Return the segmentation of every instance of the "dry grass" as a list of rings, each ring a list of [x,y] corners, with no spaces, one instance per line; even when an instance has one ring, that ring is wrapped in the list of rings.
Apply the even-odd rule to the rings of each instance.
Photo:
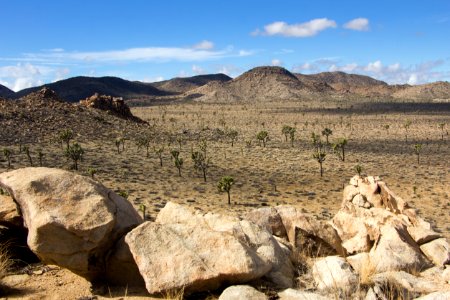
[[[4,245],[0,245],[0,294],[3,294],[3,289],[4,289],[2,281],[4,277],[6,277],[8,274],[12,265],[12,262],[10,258],[8,253],[8,249],[7,245],[3,244]]]

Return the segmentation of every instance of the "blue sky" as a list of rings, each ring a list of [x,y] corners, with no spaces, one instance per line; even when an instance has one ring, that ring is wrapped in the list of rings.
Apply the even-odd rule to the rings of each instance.
[[[14,0],[1,0],[0,35],[0,83],[16,91],[25,88],[75,76],[118,76],[129,80],[154,81],[180,76],[222,72],[234,77],[253,67],[263,65],[280,65],[291,71],[305,73],[340,70],[345,72],[364,74],[392,83],[407,83],[416,84],[441,80],[450,80],[450,0],[346,1],[263,0],[193,1],[180,0],[164,1],[106,1],[44,0],[36,1]]]

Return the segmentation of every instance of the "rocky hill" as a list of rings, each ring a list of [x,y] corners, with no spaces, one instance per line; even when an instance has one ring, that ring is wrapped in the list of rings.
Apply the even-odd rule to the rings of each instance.
[[[140,82],[134,82],[115,77],[85,77],[81,76],[67,79],[44,85],[53,90],[63,99],[70,102],[77,102],[96,93],[110,95],[114,97],[122,97],[126,99],[143,96],[162,96],[168,94],[150,85]],[[40,90],[43,86],[26,89],[15,93],[15,98],[20,98],[36,91]]]
[[[261,101],[284,100],[303,98],[314,93],[323,92],[320,88],[313,85],[308,85],[299,80],[296,76],[284,68],[278,67],[256,67],[244,73],[238,77],[230,81],[224,82],[212,82],[189,92],[198,96],[197,101],[217,101],[222,102],[242,100],[245,101]]]
[[[440,82],[436,82],[427,84],[411,86],[403,86],[405,87],[396,91],[391,95],[395,98],[407,99],[424,100],[428,100],[432,99],[437,100],[450,100],[450,83],[448,82],[438,81]]]
[[[111,109],[103,110],[87,105],[73,104],[63,101],[54,91],[47,88],[43,88],[40,90],[32,93],[15,101],[5,101],[0,100],[0,128],[2,128],[0,139],[0,143],[11,143],[26,142],[28,143],[35,142],[39,139],[53,138],[59,132],[65,128],[73,129],[74,131],[79,133],[81,139],[100,138],[112,138],[117,136],[117,132],[123,132],[128,130],[132,132],[136,131],[144,123],[139,119],[132,116],[118,118],[118,113]]]
[[[0,97],[5,98],[10,98],[14,97],[15,92],[11,90],[5,86],[4,86],[0,84]]]
[[[225,82],[233,79],[225,74],[218,73],[220,74],[215,74],[201,75],[189,77],[178,77],[168,80],[157,82],[151,83],[151,85],[163,91],[170,93],[184,93],[204,85],[212,81]]]

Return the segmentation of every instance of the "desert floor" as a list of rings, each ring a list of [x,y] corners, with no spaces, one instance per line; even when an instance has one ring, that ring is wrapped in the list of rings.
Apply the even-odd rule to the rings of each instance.
[[[208,211],[229,214],[241,214],[256,207],[289,204],[301,207],[304,212],[322,219],[330,219],[340,207],[343,187],[356,172],[354,167],[361,164],[364,174],[380,176],[394,192],[419,210],[419,214],[432,224],[437,231],[450,239],[450,170],[449,166],[450,158],[449,138],[450,116],[447,111],[440,111],[431,105],[414,111],[407,103],[393,106],[356,104],[351,106],[339,105],[323,102],[313,106],[293,102],[283,103],[238,104],[210,104],[188,103],[132,108],[133,114],[149,122],[155,137],[149,148],[149,158],[143,149],[138,149],[132,133],[126,141],[124,151],[119,154],[114,143],[115,133],[97,139],[84,137],[81,132],[77,138],[85,149],[85,156],[80,165],[80,173],[87,175],[87,167],[97,168],[96,178],[106,186],[116,191],[126,191],[138,210],[142,203],[146,206],[147,218],[154,219],[161,208],[170,200]],[[319,134],[326,127],[331,129],[330,144],[343,137],[348,140],[344,162],[332,151],[330,146],[325,146],[327,154],[324,164],[324,176],[320,178],[318,162],[313,159],[312,132]],[[44,138],[40,147],[46,149],[43,164],[47,166],[68,168],[69,164],[66,160],[60,147]],[[198,171],[194,170],[191,155],[192,150],[197,151],[202,137],[207,139],[207,156],[210,160],[206,183]],[[218,193],[217,182],[223,175],[230,175],[236,180],[231,192],[231,205],[227,204],[226,193]],[[180,177],[169,154],[172,149],[179,149],[184,162]],[[289,125],[296,128],[294,145],[287,141],[281,131],[283,125]],[[220,138],[220,131],[236,130],[240,133],[233,147],[228,138]],[[13,168],[30,165],[25,155],[16,153],[13,159]],[[262,130],[268,131],[270,139],[265,147],[259,145],[255,135]],[[153,149],[163,146],[163,167]],[[419,164],[414,151],[414,144],[422,144]],[[6,161],[0,161],[0,172],[6,171]],[[438,124],[446,123],[442,130]]]

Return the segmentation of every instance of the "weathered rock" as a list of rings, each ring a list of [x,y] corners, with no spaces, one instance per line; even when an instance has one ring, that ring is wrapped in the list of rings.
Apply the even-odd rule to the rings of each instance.
[[[366,275],[367,272],[371,272],[370,268],[373,268],[372,263],[371,265],[369,254],[365,252],[361,252],[363,253],[358,253],[354,255],[346,257],[347,262],[348,262],[357,274],[361,274],[359,276]]]
[[[0,224],[3,225],[10,225],[18,227],[22,227],[23,225],[23,219],[19,212],[17,205],[14,201],[10,196],[2,195],[0,195]]]
[[[312,274],[315,281],[319,290],[342,290],[350,293],[356,289],[358,281],[358,276],[353,272],[351,267],[344,258],[336,256],[331,256],[322,258],[315,261],[312,270]]]
[[[167,290],[184,288],[186,292],[198,291],[215,289],[224,283],[244,283],[264,276],[279,286],[293,286],[293,270],[289,258],[270,233],[253,223],[246,221],[240,221],[236,218],[209,213],[205,214],[174,203],[169,202],[160,212],[155,223],[147,223],[140,226],[128,234],[125,239],[128,244],[146,284],[147,289],[151,294],[160,293]]]
[[[448,264],[450,265],[450,245],[445,238],[439,238],[423,245],[419,247],[423,252],[434,264],[438,266],[442,266]]]
[[[236,286],[231,286],[225,289],[222,293],[219,298],[219,300],[267,300],[268,298],[264,293],[260,292],[254,288],[250,286],[246,285],[238,285]]]
[[[393,271],[402,270],[411,272],[414,271],[420,271],[432,266],[431,265],[430,261],[424,256],[415,242],[409,235],[404,225],[400,224],[394,225],[395,224],[382,226],[380,230],[381,234],[379,239],[370,252],[370,260],[375,267],[377,272]]]
[[[398,288],[402,288],[406,290],[411,293],[420,294],[426,294],[438,291],[442,291],[446,290],[450,291],[450,286],[446,284],[441,281],[434,281],[427,279],[421,278],[410,274],[403,271],[399,271],[395,272],[386,272],[377,274],[372,277],[372,281],[376,284],[383,286],[394,286]]]
[[[315,293],[303,291],[292,289],[287,289],[277,294],[279,295],[279,300],[327,300],[330,298]]]
[[[270,207],[265,207],[263,208],[255,209],[245,214],[243,218],[263,227],[267,230],[272,234],[278,237],[287,238],[287,234],[281,218],[276,208]]]
[[[130,109],[121,97],[114,97],[107,95],[99,95],[97,92],[93,95],[85,99],[80,101],[80,105],[90,108],[93,108],[107,111],[113,113],[113,114],[122,118],[138,121],[142,122],[143,121],[136,117],[131,113]]]
[[[291,243],[295,247],[301,251],[316,256],[323,256],[336,254],[345,255],[346,253],[341,244],[341,240],[338,234],[331,224],[327,222],[317,220],[305,215],[292,206],[277,206],[276,208],[281,218],[286,230],[288,238]]]
[[[0,174],[0,186],[4,187],[19,205],[28,231],[27,243],[31,250],[45,263],[54,264],[64,267],[90,280],[100,279],[104,271],[105,256],[110,247],[127,232],[142,222],[141,218],[129,202],[90,178],[81,176],[67,171],[48,168],[25,168]]]
[[[407,229],[410,235],[415,241],[418,245],[421,245],[429,242],[442,237],[443,236],[433,230],[429,227],[421,226],[409,226]]]
[[[446,300],[450,299],[450,291],[439,291],[437,292],[431,293],[427,295],[417,298],[415,299],[418,300]]]

